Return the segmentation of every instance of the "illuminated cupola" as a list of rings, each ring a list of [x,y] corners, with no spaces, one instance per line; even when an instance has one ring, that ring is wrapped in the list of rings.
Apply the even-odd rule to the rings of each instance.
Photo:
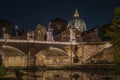
[[[87,30],[86,25],[83,19],[81,19],[78,11],[76,7],[76,9],[74,13],[73,19],[69,21],[68,25],[67,26],[67,27],[74,26],[74,28],[78,29],[80,32],[86,31]]]
[[[79,18],[79,13],[76,7],[76,10],[74,14],[74,18]]]

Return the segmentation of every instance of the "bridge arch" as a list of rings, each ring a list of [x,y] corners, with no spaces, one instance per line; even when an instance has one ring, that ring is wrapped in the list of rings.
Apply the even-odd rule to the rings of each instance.
[[[60,65],[58,66],[68,64],[70,63],[69,56],[70,55],[66,54],[68,53],[63,50],[59,48],[54,47],[50,47],[50,48],[43,50],[39,51],[35,56],[36,56],[36,65],[50,65],[54,66],[53,65],[57,66]]]
[[[0,57],[2,65],[7,67],[12,66],[25,66],[26,65],[27,55],[26,57],[25,53],[18,49],[14,47],[10,46],[9,46],[4,45],[0,46],[0,51],[1,59]]]
[[[25,55],[25,53],[21,51],[21,50],[11,46],[2,45],[0,48],[0,52],[1,56],[19,56],[17,55],[21,56]]]

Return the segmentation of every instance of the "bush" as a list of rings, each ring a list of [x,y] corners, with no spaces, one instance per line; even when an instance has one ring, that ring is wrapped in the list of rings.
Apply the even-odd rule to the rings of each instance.
[[[4,66],[0,66],[0,76],[5,76],[6,74],[6,68]]]

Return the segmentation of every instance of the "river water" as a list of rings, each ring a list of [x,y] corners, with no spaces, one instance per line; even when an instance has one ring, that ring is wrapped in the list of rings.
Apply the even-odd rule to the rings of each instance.
[[[84,71],[74,70],[75,71],[67,70],[48,70],[44,71],[32,72],[30,72],[26,75],[22,76],[23,80],[120,80],[120,76],[117,75],[117,76],[111,74],[113,73],[106,71],[101,71],[93,70],[95,71],[90,71],[86,70],[88,71]]]

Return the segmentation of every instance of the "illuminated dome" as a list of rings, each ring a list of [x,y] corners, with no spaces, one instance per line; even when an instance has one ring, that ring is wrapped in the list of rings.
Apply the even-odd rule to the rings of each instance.
[[[72,25],[77,29],[82,32],[87,30],[86,25],[84,21],[85,20],[80,19],[79,16],[78,10],[76,8],[76,11],[75,11],[73,20],[70,20],[67,26],[68,27],[72,26]]]

